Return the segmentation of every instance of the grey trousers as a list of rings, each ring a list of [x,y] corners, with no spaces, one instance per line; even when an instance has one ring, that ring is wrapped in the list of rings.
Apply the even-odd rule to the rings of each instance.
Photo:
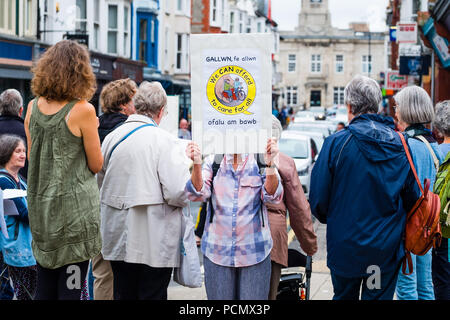
[[[205,256],[203,261],[205,274],[205,285],[207,296],[209,300],[268,300],[271,272],[271,261],[269,256],[259,263],[248,267],[229,267],[218,265],[212,262]]]

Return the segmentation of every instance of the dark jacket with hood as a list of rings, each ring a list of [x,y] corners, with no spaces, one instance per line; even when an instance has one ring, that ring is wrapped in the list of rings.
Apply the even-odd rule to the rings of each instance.
[[[128,118],[128,116],[124,114],[120,113],[105,113],[99,117],[99,127],[98,129],[100,141],[102,143],[106,136],[116,128],[123,124]]]
[[[372,265],[379,266],[382,274],[395,271],[405,253],[402,238],[405,225],[407,211],[411,209],[420,194],[409,164],[399,136],[394,130],[393,118],[370,114],[365,114],[354,118],[348,127],[331,136],[326,139],[312,173],[309,199],[312,213],[322,223],[327,223],[327,264],[331,271],[342,277],[367,277],[372,274],[366,269]]]

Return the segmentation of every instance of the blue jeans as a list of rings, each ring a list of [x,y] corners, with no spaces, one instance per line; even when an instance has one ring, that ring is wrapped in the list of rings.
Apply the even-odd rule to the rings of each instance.
[[[400,267],[398,280],[397,282],[396,293],[399,300],[435,300],[432,277],[432,250],[429,250],[424,256],[418,256],[411,254],[413,265],[413,273],[410,275],[404,275]],[[408,266],[407,266],[405,271],[409,272]]]
[[[331,272],[331,276],[334,292],[333,300],[359,300],[361,293],[361,300],[392,300],[394,294],[398,273],[396,267],[393,271],[380,274],[379,281],[379,287],[371,288],[366,285],[369,284],[374,284],[370,276],[364,277],[348,278],[339,276]]]
[[[93,293],[95,277],[93,276],[92,267],[92,260],[91,260],[89,265],[88,274],[88,286],[89,296],[89,300],[94,300],[94,291]]]
[[[435,296],[436,300],[450,300],[450,268],[449,255],[448,238],[442,238],[441,246],[433,250],[432,255],[432,274],[434,289]]]
[[[218,265],[212,262],[204,255],[203,259],[205,278],[205,285],[207,296],[209,300],[267,300],[270,286],[271,268],[270,254],[265,260],[255,265],[247,267],[229,267]]]

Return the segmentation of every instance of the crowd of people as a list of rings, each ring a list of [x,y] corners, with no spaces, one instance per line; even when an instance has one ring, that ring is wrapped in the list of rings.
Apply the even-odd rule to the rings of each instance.
[[[49,48],[33,67],[32,91],[35,97],[28,105],[24,122],[22,118],[23,104],[19,91],[10,89],[0,94],[0,189],[25,189],[28,195],[13,199],[18,214],[5,216],[7,236],[0,234],[1,299],[72,300],[89,299],[88,288],[92,288],[94,300],[165,300],[173,269],[180,265],[182,216],[190,201],[207,202],[205,220],[200,241],[204,270],[204,283],[208,299],[249,300],[276,299],[282,269],[288,265],[287,218],[305,254],[313,257],[318,248],[312,217],[327,225],[327,258],[334,289],[334,299],[392,299],[395,291],[399,299],[450,299],[450,268],[447,238],[425,255],[413,257],[414,272],[406,277],[400,270],[404,249],[402,237],[407,213],[419,197],[419,192],[392,118],[378,115],[381,91],[377,81],[358,75],[346,86],[344,95],[350,124],[326,139],[312,172],[309,200],[305,197],[293,159],[277,150],[284,123],[272,114],[272,138],[268,139],[263,161],[251,154],[212,155],[204,158],[198,145],[191,140],[184,150],[176,147],[178,138],[190,140],[187,121],[182,118],[177,138],[158,126],[167,113],[167,95],[159,82],[142,82],[139,87],[130,79],[115,80],[103,87],[100,98],[103,114],[97,118],[94,106],[88,103],[97,88],[86,48],[73,41],[64,40]],[[397,125],[407,139],[420,179],[434,180],[441,164],[448,160],[450,148],[450,101],[441,102],[434,108],[428,95],[421,87],[412,86],[402,90],[395,95]],[[374,265],[381,269],[381,285],[377,288],[367,287],[368,267]],[[444,143],[438,145],[429,129],[431,122],[444,136]]]

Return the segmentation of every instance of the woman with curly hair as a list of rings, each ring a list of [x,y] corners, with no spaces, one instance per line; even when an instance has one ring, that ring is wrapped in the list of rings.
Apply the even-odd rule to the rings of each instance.
[[[90,63],[89,54],[86,48],[73,41],[64,40],[49,48],[42,56],[32,70],[34,74],[31,84],[32,91],[36,98],[29,103],[25,120],[25,127],[28,144],[29,169],[28,174],[28,194],[29,218],[32,235],[32,249],[37,262],[38,279],[35,300],[79,299],[81,295],[81,286],[86,276],[89,260],[97,255],[101,249],[100,219],[99,212],[99,194],[95,174],[101,169],[103,162],[98,131],[98,120],[93,106],[89,102],[96,89],[96,81]]]
[[[132,98],[137,93],[137,84],[132,80],[128,78],[126,79],[121,79],[113,81],[104,86],[100,95],[100,102],[103,113],[99,118],[99,130],[98,128],[101,143],[108,134],[126,121],[129,115],[136,113]]]

